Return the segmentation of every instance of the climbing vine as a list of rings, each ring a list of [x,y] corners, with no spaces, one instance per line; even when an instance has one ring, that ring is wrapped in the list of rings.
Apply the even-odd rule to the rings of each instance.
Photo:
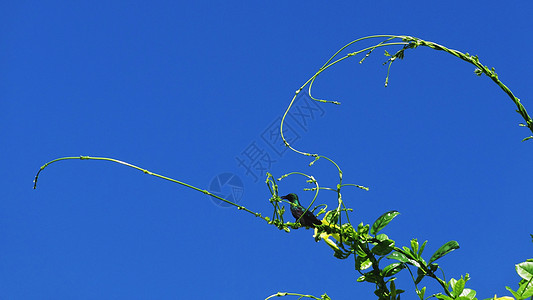
[[[108,161],[136,169],[142,172],[186,187],[211,196],[265,221],[281,230],[289,232],[302,226],[297,220],[293,222],[286,219],[284,202],[291,205],[278,194],[278,186],[283,179],[289,176],[301,176],[312,186],[306,190],[315,192],[313,200],[305,209],[320,218],[322,224],[314,226],[314,240],[322,241],[331,248],[336,258],[352,261],[358,274],[357,281],[370,283],[375,286],[374,294],[380,299],[400,299],[400,295],[406,291],[396,284],[397,273],[404,271],[409,273],[416,293],[421,300],[432,298],[447,300],[451,299],[472,300],[476,299],[476,291],[465,286],[469,279],[468,273],[458,279],[445,279],[444,270],[436,261],[460,247],[456,241],[449,241],[429,256],[424,251],[428,241],[420,242],[414,238],[405,246],[401,246],[392,238],[383,233],[384,228],[400,213],[396,211],[385,212],[372,224],[352,222],[350,218],[354,219],[352,209],[345,204],[342,197],[343,187],[356,188],[368,191],[368,188],[354,183],[344,183],[342,170],[339,163],[326,156],[294,148],[285,138],[283,129],[286,117],[291,109],[299,93],[305,92],[315,101],[327,104],[340,105],[340,102],[316,98],[312,96],[312,87],[319,75],[337,64],[362,54],[361,63],[378,48],[397,48],[393,51],[384,50],[385,58],[384,64],[388,66],[384,86],[388,85],[391,67],[394,62],[405,58],[406,52],[422,47],[445,52],[475,66],[475,74],[479,76],[486,75],[506,93],[516,106],[516,110],[524,121],[520,126],[527,127],[533,134],[533,121],[520,101],[500,79],[494,68],[482,64],[477,56],[451,49],[441,45],[410,36],[396,35],[375,35],[356,39],[341,48],[322,65],[313,76],[297,89],[282,118],[280,126],[280,134],[286,146],[296,153],[312,158],[310,165],[321,159],[328,161],[336,167],[338,179],[336,186],[321,186],[314,176],[300,172],[292,172],[276,178],[267,172],[266,183],[271,195],[269,200],[272,205],[272,214],[255,212],[245,207],[187,183],[167,177],[117,159],[102,157],[81,156],[57,158],[43,165],[36,174],[34,181],[34,189],[42,171],[52,163],[72,159]],[[533,298],[533,259],[529,259],[515,266],[520,279],[517,291],[507,287],[515,299]],[[312,205],[319,200],[319,192],[325,190],[335,192],[337,201],[335,206],[329,210],[327,204]],[[326,293],[319,297],[291,292],[279,292],[266,298],[290,296],[313,299],[330,299]],[[424,278],[436,281],[441,290],[429,291],[421,283]],[[373,45],[350,50],[364,41],[376,41]],[[496,298],[492,299],[514,299],[510,297]],[[532,135],[522,141],[533,139]]]

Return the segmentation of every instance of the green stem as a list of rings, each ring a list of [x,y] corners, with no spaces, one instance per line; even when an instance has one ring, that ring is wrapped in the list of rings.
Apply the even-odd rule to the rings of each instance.
[[[425,276],[428,276],[436,280],[441,286],[446,294],[447,295],[451,297],[452,296],[448,289],[447,285],[445,281],[437,277],[430,269],[426,267],[424,263],[420,262],[417,261],[417,262],[419,266],[414,265],[416,266],[415,267],[422,269],[425,274],[428,274]],[[397,247],[394,247],[394,251],[398,252],[402,254],[407,257],[411,256],[402,249]],[[409,272],[411,272],[410,269]],[[412,281],[415,282],[415,280]],[[416,287],[416,282],[415,285]]]
[[[306,295],[297,293],[283,292],[279,292],[277,293],[272,295],[264,299],[267,300],[275,297],[294,296],[299,296],[299,298],[297,299],[308,298],[317,300],[321,300],[322,299],[311,295]]]
[[[141,171],[146,174],[150,175],[169,181],[176,183],[216,198],[224,202],[236,207],[237,209],[245,211],[268,222],[269,220],[258,213],[252,211],[243,206],[237,204],[221,197],[213,194],[206,190],[198,188],[194,186],[188,184],[150,171],[129,163],[115,159],[104,157],[79,156],[77,157],[64,157],[52,160],[53,161],[48,162],[41,167],[37,173],[34,180],[34,189],[36,189],[38,179],[40,174],[45,168],[51,164],[59,161],[76,159],[85,160],[97,160],[108,161],[116,163],[130,167]]]
[[[433,42],[425,41],[414,37],[404,36],[398,36],[405,40],[413,43],[417,46],[425,46],[435,50],[438,50],[446,52],[461,59],[462,60],[470,63],[477,67],[476,73],[479,75],[482,73],[486,75],[494,81],[511,99],[517,107],[517,112],[522,116],[526,123],[525,126],[529,128],[533,134],[533,121],[522,104],[519,98],[515,96],[509,88],[499,80],[498,76],[494,70],[494,68],[490,69],[486,65],[481,64],[478,57],[463,53],[459,51],[451,49]],[[530,139],[527,138],[523,140]]]
[[[365,245],[365,247],[361,247],[367,256],[370,260],[372,264],[372,268],[373,270],[376,274],[380,274],[381,270],[379,267],[379,262],[375,257],[371,250],[368,247],[368,241]],[[376,283],[378,286],[380,290],[384,290],[388,295],[390,292],[382,276],[377,276],[379,279],[377,283]]]

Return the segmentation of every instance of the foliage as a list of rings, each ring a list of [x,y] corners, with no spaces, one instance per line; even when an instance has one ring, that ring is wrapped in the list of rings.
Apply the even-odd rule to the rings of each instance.
[[[333,251],[333,255],[339,259],[352,259],[358,275],[357,282],[368,282],[375,286],[374,294],[380,299],[398,299],[405,290],[398,288],[396,284],[397,274],[405,270],[410,274],[416,293],[421,300],[432,298],[447,300],[455,299],[464,300],[474,300],[476,295],[474,290],[465,287],[470,277],[466,274],[458,279],[445,280],[443,268],[435,262],[460,247],[456,241],[450,241],[441,246],[426,260],[428,256],[424,251],[428,242],[419,243],[418,239],[412,239],[407,246],[398,246],[396,241],[383,233],[384,228],[401,213],[394,211],[385,212],[372,224],[360,223],[356,225],[350,221],[351,208],[346,207],[341,192],[344,187],[355,187],[365,190],[369,188],[351,183],[343,183],[343,172],[336,162],[325,156],[295,149],[288,143],[283,134],[284,121],[299,93],[307,86],[309,96],[315,101],[339,105],[340,102],[314,98],[311,93],[314,82],[321,73],[338,63],[362,53],[367,53],[360,61],[361,64],[376,48],[395,46],[401,46],[393,55],[385,50],[386,62],[388,69],[384,86],[388,85],[390,69],[393,62],[405,58],[405,51],[423,46],[448,53],[475,66],[475,74],[479,76],[485,74],[509,96],[516,106],[516,110],[525,121],[521,126],[529,128],[533,133],[533,121],[520,101],[500,80],[494,69],[481,64],[477,56],[457,51],[432,42],[409,36],[383,35],[375,35],[354,40],[340,49],[308,80],[296,91],[283,116],[280,126],[280,134],[286,146],[295,152],[305,156],[313,157],[312,166],[318,159],[324,159],[332,163],[338,171],[338,182],[335,187],[322,187],[313,176],[299,172],[287,173],[276,180],[272,174],[267,174],[266,183],[272,196],[269,200],[273,207],[272,217],[266,217],[259,213],[210,193],[208,191],[168,177],[163,176],[122,161],[110,158],[84,156],[59,158],[51,161],[41,167],[35,178],[35,189],[40,172],[52,163],[72,159],[109,161],[131,167],[153,176],[176,183],[217,198],[239,209],[262,219],[269,224],[287,232],[302,226],[298,223],[286,221],[284,217],[285,210],[278,192],[278,183],[285,177],[296,175],[302,176],[315,187],[307,189],[315,192],[314,199],[306,210],[311,211],[311,207],[318,198],[319,192],[324,190],[335,192],[337,196],[337,206],[330,210],[323,204],[316,206],[321,208],[317,215],[323,215],[322,225],[317,225],[314,230],[315,241],[324,241]],[[521,278],[517,291],[507,287],[515,299],[533,298],[533,258],[516,265],[516,271]],[[354,44],[374,39],[382,39],[378,43],[347,54],[337,59],[341,52]],[[331,298],[325,293],[320,297],[296,293],[279,292],[266,298],[296,296],[300,299],[305,298],[326,300]],[[429,294],[426,287],[419,286],[425,277],[437,282],[441,290]],[[495,297],[491,299],[514,299],[510,297]],[[532,135],[522,140],[533,139]]]
[[[360,38],[349,43],[336,52],[314,75],[297,90],[296,94],[286,110],[280,125],[280,134],[286,146],[297,153],[315,158],[310,165],[323,158],[329,161],[337,168],[339,176],[336,188],[320,187],[313,176],[297,173],[307,177],[309,182],[315,184],[315,194],[314,203],[320,190],[336,191],[338,204],[336,208],[326,212],[321,225],[315,228],[315,241],[323,240],[331,247],[336,258],[346,259],[353,255],[355,268],[359,273],[358,282],[368,282],[375,285],[375,295],[380,299],[399,299],[404,290],[396,288],[396,274],[403,270],[408,270],[414,283],[415,291],[421,300],[426,299],[426,287],[419,288],[422,279],[427,277],[436,280],[443,290],[428,296],[440,299],[475,299],[476,291],[464,287],[470,275],[446,282],[443,274],[441,278],[435,273],[439,270],[444,273],[436,261],[459,247],[457,241],[450,241],[441,246],[427,261],[422,257],[427,241],[421,244],[415,239],[411,240],[409,246],[397,247],[396,241],[383,234],[379,234],[400,212],[390,211],[383,214],[371,225],[361,223],[355,226],[350,222],[348,212],[352,210],[344,206],[341,189],[346,186],[354,186],[368,190],[367,188],[353,184],[343,184],[343,173],[338,164],[328,157],[295,149],[288,143],[283,134],[284,121],[299,92],[308,85],[308,94],[313,100],[325,103],[340,104],[340,102],[313,98],[311,91],[317,76],[330,67],[346,59],[361,53],[367,53],[360,62],[361,64],[376,48],[388,46],[403,46],[393,54],[385,50],[388,68],[384,86],[388,85],[390,69],[393,62],[404,58],[406,50],[425,46],[432,49],[446,52],[474,65],[476,75],[480,76],[484,74],[494,81],[511,99],[515,104],[518,112],[526,122],[520,126],[529,128],[533,133],[533,121],[517,97],[500,80],[494,69],[481,64],[477,56],[451,49],[435,43],[408,36],[379,35]],[[528,261],[517,265],[517,271],[522,278],[516,292],[508,288],[516,299],[524,299],[533,296],[533,287],[532,278],[533,264]],[[287,226],[292,224],[283,222],[283,211],[279,210],[277,190],[277,183],[273,176],[268,173],[267,183],[272,194],[271,202],[274,206],[275,217],[271,223],[282,229],[288,230]],[[336,58],[342,51],[356,43],[375,38],[385,39],[372,46],[351,52],[340,58]],[[290,173],[282,176],[279,180],[296,173]],[[523,141],[533,138],[531,135],[523,139]],[[343,212],[346,221],[342,221]]]

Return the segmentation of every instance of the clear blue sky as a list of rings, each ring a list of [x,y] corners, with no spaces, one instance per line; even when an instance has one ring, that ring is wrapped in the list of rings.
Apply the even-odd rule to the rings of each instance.
[[[294,170],[312,174],[324,185],[335,184],[336,170],[324,160],[309,168],[309,159],[290,152],[278,154],[262,140],[273,122],[283,113],[294,92],[342,45],[359,37],[376,34],[406,34],[430,40],[480,57],[483,63],[495,68],[501,78],[533,113],[530,57],[533,3],[529,1],[447,1],[347,1],[187,2],[173,1],[127,2],[115,1],[4,1],[0,6],[0,136],[2,144],[0,219],[0,299],[262,299],[281,290],[319,295],[326,292],[334,299],[374,299],[371,285],[358,283],[352,260],[336,260],[327,244],[314,242],[311,230],[299,229],[287,234],[237,209],[220,207],[203,194],[109,162],[71,160],[52,165],[42,173],[37,190],[32,189],[33,176],[42,164],[57,157],[85,155],[114,157],[206,189],[218,174],[230,172],[242,180],[245,192],[240,204],[266,215],[272,214],[264,173],[257,180],[236,162],[250,145],[256,145],[275,160],[267,168],[277,177]],[[531,133],[517,124],[523,122],[509,98],[485,76],[474,76],[474,67],[442,52],[423,48],[406,52],[406,58],[392,65],[389,87],[384,88],[386,69],[382,50],[377,51],[362,65],[352,58],[319,78],[315,85],[315,96],[342,101],[342,106],[324,105],[306,125],[294,128],[299,137],[296,147],[332,157],[343,167],[345,181],[371,187],[369,192],[345,189],[344,200],[355,210],[351,220],[371,223],[385,211],[396,209],[402,213],[384,231],[400,245],[407,245],[410,239],[428,240],[427,257],[448,240],[457,240],[462,247],[439,262],[450,278],[470,273],[469,286],[477,290],[479,299],[506,294],[504,285],[515,287],[518,280],[513,265],[532,256],[531,198],[532,142],[519,142]],[[302,179],[294,177],[280,183],[280,193],[297,192],[305,205],[312,197]],[[335,195],[323,191],[317,202],[335,205]],[[411,292],[413,283],[402,277],[397,285]]]

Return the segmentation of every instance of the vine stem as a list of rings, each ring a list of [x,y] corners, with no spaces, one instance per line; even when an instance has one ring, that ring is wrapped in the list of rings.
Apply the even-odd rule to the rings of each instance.
[[[308,93],[312,100],[319,102],[327,103],[340,104],[340,102],[317,99],[312,96],[311,90],[314,82],[318,76],[327,69],[340,62],[346,59],[361,53],[367,52],[366,56],[359,62],[362,63],[376,48],[400,45],[405,47],[389,59],[389,69],[387,73],[386,85],[388,81],[388,75],[392,62],[398,58],[403,58],[403,51],[410,48],[415,48],[419,46],[424,46],[436,50],[443,51],[459,58],[475,66],[477,75],[485,74],[495,82],[511,99],[515,104],[517,108],[517,112],[523,117],[525,123],[520,126],[528,127],[533,134],[533,120],[528,114],[525,108],[518,97],[516,97],[508,87],[500,81],[494,69],[481,64],[477,56],[451,49],[436,43],[405,35],[373,35],[356,39],[343,46],[336,52],[319,68],[317,72],[302,85],[295,93],[282,118],[280,126],[280,134],[286,147],[299,154],[314,157],[315,161],[324,156],[317,154],[298,150],[292,147],[285,138],[283,130],[285,119],[292,107],[299,93],[308,85]],[[360,41],[376,38],[384,38],[385,40],[371,46],[349,53],[344,56],[334,60],[339,54],[350,46]],[[523,139],[522,141],[533,139],[533,135]],[[401,42],[395,42],[394,39],[401,39]]]
[[[271,299],[275,297],[294,296],[299,296],[299,298],[297,299],[308,298],[317,300],[321,300],[322,299],[311,295],[307,295],[295,293],[285,292],[279,292],[277,293],[272,295],[264,299],[267,300]]]
[[[435,50],[443,51],[455,56],[462,60],[470,63],[477,67],[476,72],[477,75],[485,74],[503,90],[511,99],[517,107],[516,112],[522,116],[526,124],[521,125],[529,128],[533,134],[533,119],[529,115],[518,97],[516,97],[508,87],[504,83],[500,81],[497,74],[494,69],[480,63],[478,56],[465,53],[452,49],[446,47],[436,43],[409,36],[400,36],[403,40],[412,42],[414,47],[421,46],[425,46]],[[523,141],[533,138],[533,136],[523,138]]]
[[[296,149],[290,145],[284,135],[284,125],[286,118],[293,106],[300,92],[307,86],[308,88],[307,93],[311,99],[318,102],[327,103],[340,104],[340,102],[314,98],[312,95],[312,87],[317,77],[323,72],[333,66],[353,56],[366,52],[366,56],[359,62],[362,63],[375,49],[390,46],[404,46],[392,56],[385,50],[385,55],[390,57],[384,64],[388,63],[387,74],[385,81],[385,87],[388,83],[390,70],[393,62],[399,59],[403,59],[405,50],[412,49],[422,46],[428,47],[434,50],[443,51],[471,64],[476,67],[475,74],[479,76],[485,74],[505,92],[515,104],[517,108],[516,111],[524,118],[525,124],[520,124],[520,126],[528,127],[533,134],[533,120],[528,114],[520,99],[514,95],[508,87],[500,81],[494,69],[482,64],[477,56],[451,49],[433,42],[427,41],[414,37],[402,35],[375,35],[357,39],[343,46],[336,52],[298,89],[297,89],[284,113],[280,123],[280,135],[286,147],[299,154],[315,158],[310,164],[311,165],[321,158],[324,158],[333,164],[337,169],[339,176],[339,182],[336,189],[338,196],[338,206],[336,211],[339,216],[338,221],[342,229],[342,223],[340,217],[340,211],[341,205],[344,205],[341,195],[341,187],[348,185],[342,183],[343,179],[343,174],[341,168],[335,161],[317,153],[306,152]],[[384,39],[378,43],[347,54],[341,57],[340,54],[350,46],[361,41],[376,38]],[[439,278],[431,271],[426,275],[435,279],[441,286],[448,297],[452,297],[445,280]],[[372,261],[374,272],[379,272],[379,261],[374,258]],[[388,291],[387,286],[385,281],[381,280],[378,284],[380,288]],[[522,141],[533,139],[533,135],[523,139]],[[354,185],[354,186],[365,189],[364,187]],[[416,289],[418,289],[415,282]]]
[[[176,180],[150,171],[146,169],[141,168],[137,166],[123,161],[111,158],[103,157],[77,156],[72,157],[63,157],[52,160],[41,166],[35,177],[34,182],[33,188],[36,189],[39,176],[42,171],[51,164],[60,161],[77,159],[84,160],[96,160],[107,161],[117,163],[140,171],[146,174],[154,176],[171,182],[176,183],[216,198],[224,202],[236,207],[237,209],[245,211],[268,222],[271,221],[267,218],[262,216],[261,213],[254,212],[247,208],[241,205],[235,203],[216,195],[211,193],[204,189],[199,188],[181,181]]]

